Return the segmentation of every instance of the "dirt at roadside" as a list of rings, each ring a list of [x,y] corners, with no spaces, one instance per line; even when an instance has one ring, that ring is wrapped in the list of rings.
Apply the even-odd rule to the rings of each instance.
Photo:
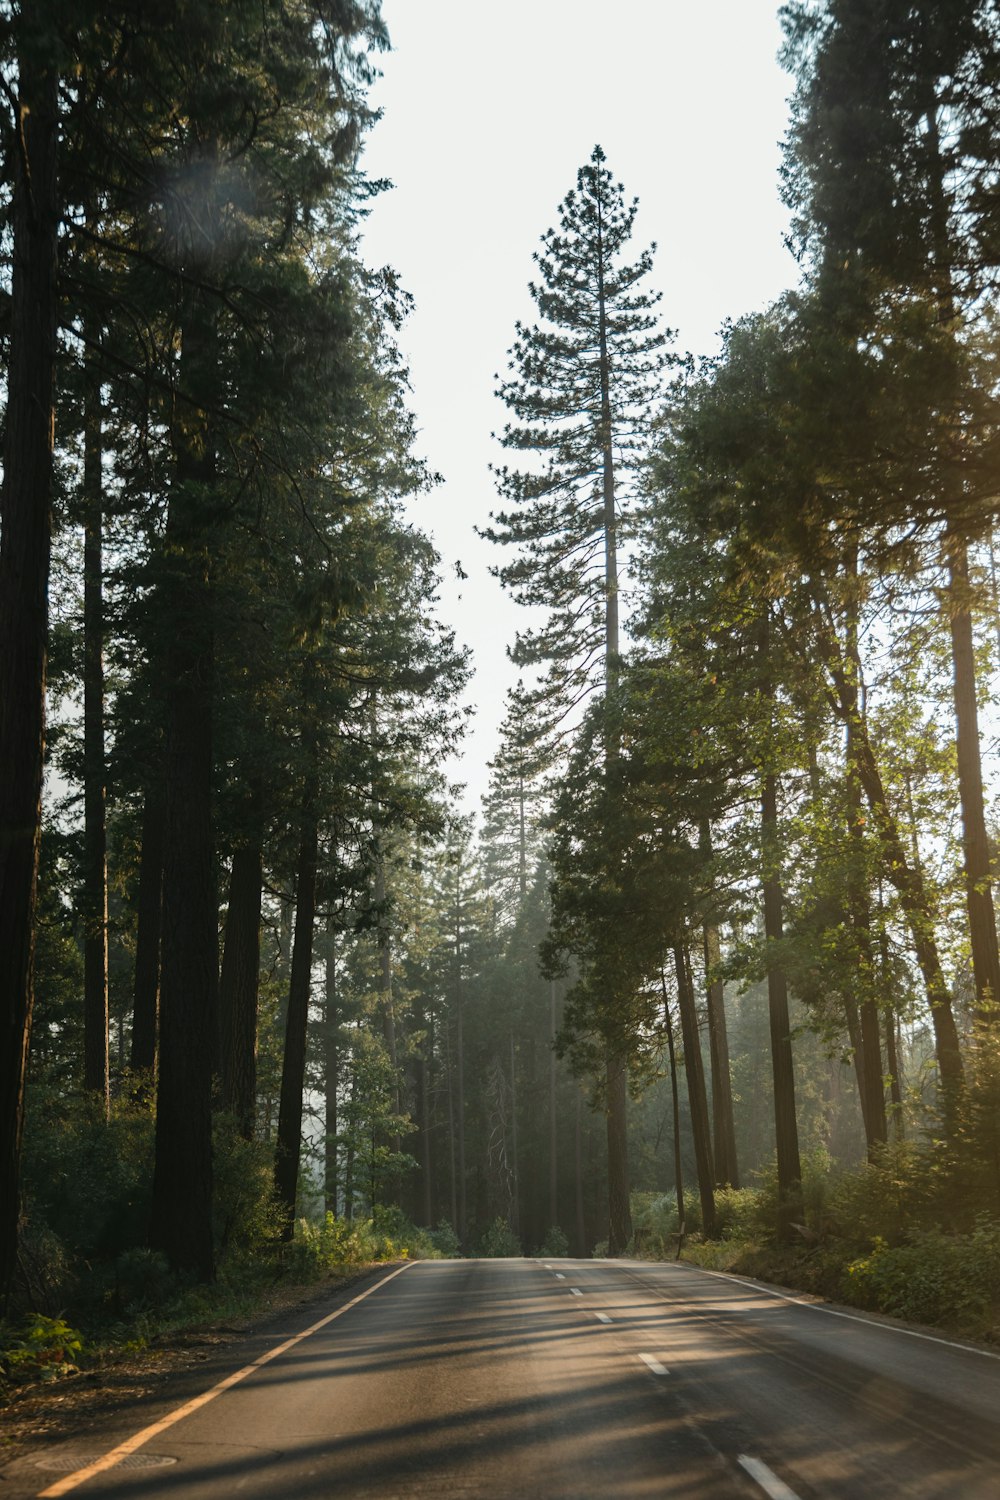
[[[285,1315],[304,1311],[368,1276],[374,1268],[367,1266],[308,1285],[277,1286],[268,1292],[248,1315],[207,1322],[188,1329],[156,1336],[143,1350],[123,1352],[111,1351],[91,1362],[79,1373],[54,1382],[15,1388],[5,1405],[0,1402],[0,1467],[45,1443],[85,1433],[111,1419],[117,1411],[164,1391],[170,1381],[195,1374],[199,1365],[222,1356],[229,1344],[237,1360],[239,1343]]]

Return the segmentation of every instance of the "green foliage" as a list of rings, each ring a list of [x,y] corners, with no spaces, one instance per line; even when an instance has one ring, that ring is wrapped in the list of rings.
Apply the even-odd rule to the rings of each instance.
[[[78,1372],[77,1360],[84,1352],[84,1342],[81,1334],[66,1323],[62,1318],[33,1313],[14,1329],[0,1324],[0,1394],[5,1385],[22,1384],[37,1381],[51,1382]]]
[[[337,1268],[394,1260],[443,1258],[449,1253],[439,1248],[432,1233],[412,1225],[398,1209],[382,1207],[372,1218],[338,1218],[329,1211],[321,1222],[298,1219],[293,1240],[283,1253],[283,1266],[293,1280],[313,1280]]]
[[[520,1257],[523,1253],[522,1247],[507,1221],[503,1217],[498,1215],[489,1226],[481,1238],[477,1253],[484,1258],[499,1258]]]
[[[460,1255],[460,1241],[454,1228],[448,1220],[442,1218],[435,1229],[428,1231],[428,1236],[438,1255],[442,1258],[454,1258]]]
[[[983,1218],[969,1236],[958,1237],[935,1230],[915,1232],[906,1244],[892,1246],[877,1236],[869,1253],[850,1262],[843,1273],[846,1298],[857,1305],[925,1324],[977,1331],[996,1331],[1000,1322],[1000,1221]]]
[[[112,1262],[120,1253],[144,1241],[148,1222],[154,1146],[154,1119],[149,1111],[136,1105],[125,1095],[114,1103],[106,1121],[98,1101],[87,1097],[67,1099],[38,1086],[30,1095],[23,1168],[28,1220],[56,1237],[66,1247],[72,1262]]]
[[[547,1258],[562,1258],[567,1256],[569,1251],[569,1243],[566,1234],[557,1224],[547,1230],[545,1237],[537,1253]]]
[[[213,1226],[221,1274],[230,1278],[263,1256],[268,1258],[280,1235],[282,1214],[274,1192],[273,1151],[269,1143],[258,1140],[247,1141],[240,1133],[237,1120],[222,1114],[214,1121],[214,1172]]]

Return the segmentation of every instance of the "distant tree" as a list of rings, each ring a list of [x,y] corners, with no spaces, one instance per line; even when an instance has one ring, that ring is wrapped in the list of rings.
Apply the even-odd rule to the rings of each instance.
[[[484,533],[491,541],[519,548],[518,557],[496,571],[517,602],[546,610],[545,623],[520,634],[511,653],[516,663],[541,668],[541,682],[534,694],[543,737],[557,741],[572,730],[576,708],[595,690],[615,699],[620,663],[619,558],[623,506],[645,436],[656,383],[669,358],[655,310],[658,299],[641,289],[653,263],[651,248],[630,265],[622,260],[633,226],[638,201],[628,203],[605,164],[605,154],[598,145],[560,208],[560,226],[542,235],[543,249],[535,254],[540,280],[529,285],[543,322],[530,328],[519,324],[510,359],[511,377],[500,381],[499,394],[517,420],[505,426],[501,440],[506,448],[541,460],[530,468],[499,467],[495,474],[500,495],[511,504]],[[622,1253],[630,1236],[626,1127],[626,1056],[616,1051],[606,1058],[611,1254]],[[607,714],[603,773],[613,781],[618,751],[613,714]]]

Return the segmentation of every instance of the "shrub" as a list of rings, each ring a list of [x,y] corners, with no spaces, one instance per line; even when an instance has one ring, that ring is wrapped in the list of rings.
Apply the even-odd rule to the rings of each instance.
[[[564,1232],[557,1224],[547,1230],[545,1237],[537,1253],[541,1256],[549,1258],[562,1258],[567,1256],[569,1249],[568,1238]]]
[[[428,1236],[437,1255],[443,1258],[452,1258],[460,1255],[460,1244],[456,1231],[448,1220],[442,1219],[435,1229],[428,1231]]]
[[[505,1219],[498,1215],[482,1236],[479,1247],[479,1256],[486,1258],[497,1258],[518,1257],[522,1256],[522,1246]]]
[[[977,1329],[996,1322],[1000,1300],[1000,1223],[981,1219],[970,1236],[953,1237],[936,1230],[915,1232],[907,1243],[893,1246],[877,1236],[871,1251],[848,1264],[844,1273],[844,1291],[847,1298],[858,1305],[916,1322]]]

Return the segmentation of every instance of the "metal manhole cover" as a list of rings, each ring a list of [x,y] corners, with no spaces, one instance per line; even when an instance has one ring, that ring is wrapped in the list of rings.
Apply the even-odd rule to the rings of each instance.
[[[85,1467],[105,1457],[105,1454],[56,1454],[35,1461],[35,1467],[45,1470],[59,1472],[71,1472]],[[145,1469],[171,1465],[177,1462],[176,1457],[146,1453],[135,1453],[125,1456],[116,1462],[113,1467],[123,1469]]]

